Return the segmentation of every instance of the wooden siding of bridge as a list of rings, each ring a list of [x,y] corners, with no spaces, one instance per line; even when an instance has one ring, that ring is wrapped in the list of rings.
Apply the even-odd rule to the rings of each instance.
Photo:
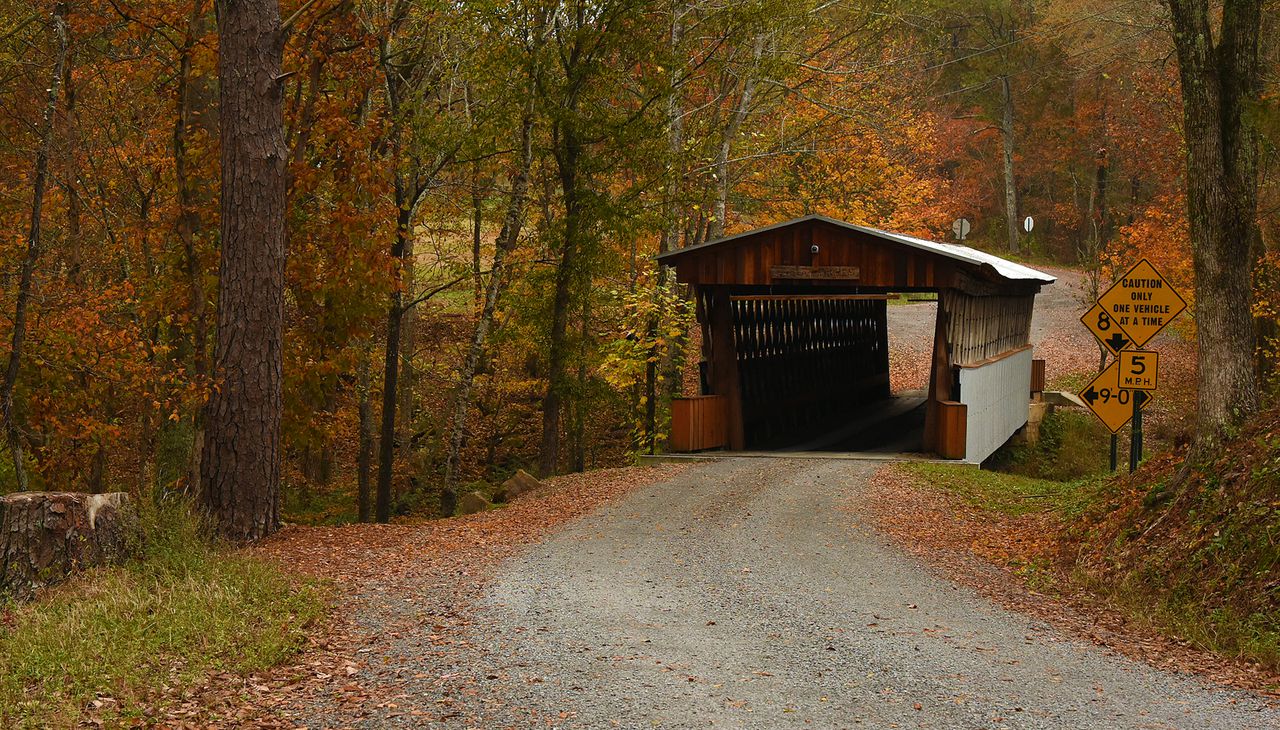
[[[761,286],[806,284],[811,286],[834,287],[849,286],[891,288],[897,290],[945,288],[956,285],[957,266],[954,262],[924,251],[906,250],[901,246],[892,246],[870,235],[837,228],[818,220],[801,225],[765,231],[699,251],[692,251],[677,260],[675,266],[679,281],[697,285]],[[823,280],[774,279],[772,273],[773,266],[857,267],[858,280]],[[817,254],[810,252],[814,244],[820,248]]]
[[[1013,397],[1004,391],[999,378],[993,380],[970,373],[963,379],[959,370],[966,368],[980,368],[1029,349],[1034,294],[1017,295],[973,296],[949,288],[940,292],[928,402],[926,406],[925,449],[939,450],[943,444],[955,440],[948,430],[948,420],[941,418],[939,404],[943,402],[960,402],[968,404],[966,447],[975,446],[974,453],[966,457],[971,460],[985,458],[992,435],[1007,430],[1011,422],[1017,419],[1015,407],[997,408],[989,407],[990,394],[985,390],[1000,388],[999,397]],[[1014,366],[1008,363],[992,370],[1016,377],[1006,383],[1015,390],[1022,387],[1022,375],[1011,370],[1022,366],[1020,357]],[[1030,366],[1027,355],[1026,392],[1021,399],[1030,400]],[[979,389],[985,392],[965,393],[961,380],[968,380],[970,390]],[[1022,404],[1023,422],[1014,426],[1013,430],[1025,423],[1026,407]]]
[[[1029,344],[1034,295],[1000,296],[971,296],[955,290],[944,290],[940,296],[940,305],[947,313],[946,338],[949,350],[949,361],[954,365],[969,365],[991,359]]]

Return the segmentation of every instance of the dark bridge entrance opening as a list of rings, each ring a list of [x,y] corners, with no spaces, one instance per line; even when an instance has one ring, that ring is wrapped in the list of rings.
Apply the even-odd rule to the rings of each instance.
[[[845,446],[840,442],[858,439],[859,433],[849,432],[840,437],[855,415],[867,422],[886,410],[881,403],[890,397],[887,324],[885,294],[729,294],[740,388],[745,448],[765,450],[866,450],[870,443]]]
[[[968,247],[931,242],[848,224],[819,216],[811,216],[661,255],[660,262],[675,267],[679,281],[693,285],[702,332],[702,395],[687,422],[716,435],[696,440],[693,449],[724,445],[734,450],[934,452],[949,458],[982,460],[1026,422],[1031,383],[1030,322],[1035,292],[1054,278]],[[928,391],[890,392],[887,302],[891,292],[937,292],[939,301],[930,358]]]

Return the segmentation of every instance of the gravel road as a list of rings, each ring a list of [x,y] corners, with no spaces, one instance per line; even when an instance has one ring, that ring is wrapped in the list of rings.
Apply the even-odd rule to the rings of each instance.
[[[875,464],[850,460],[731,459],[698,466],[665,483],[639,489],[621,502],[578,522],[507,564],[483,597],[462,666],[440,667],[426,656],[397,673],[423,677],[406,688],[405,700],[426,708],[443,700],[451,710],[436,727],[695,728],[1074,728],[1093,730],[1129,728],[1250,729],[1280,728],[1280,712],[1252,696],[1138,664],[1069,638],[933,575],[875,533],[855,510]],[[477,682],[440,700],[444,672],[471,674]],[[372,726],[423,721],[386,711],[365,721]]]

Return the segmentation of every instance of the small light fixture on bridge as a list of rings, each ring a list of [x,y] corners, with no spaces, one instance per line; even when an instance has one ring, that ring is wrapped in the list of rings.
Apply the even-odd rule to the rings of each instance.
[[[811,253],[814,254],[818,254],[819,252],[819,247],[817,244],[813,244],[812,246],[811,244]]]

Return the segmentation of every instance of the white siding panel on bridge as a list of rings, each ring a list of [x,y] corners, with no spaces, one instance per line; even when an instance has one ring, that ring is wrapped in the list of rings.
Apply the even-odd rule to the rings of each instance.
[[[961,367],[960,372],[960,401],[967,406],[966,447],[965,461],[975,463],[983,461],[1001,446],[1020,428],[1027,423],[1032,365],[1032,349],[1028,347],[1003,358],[976,367]]]

